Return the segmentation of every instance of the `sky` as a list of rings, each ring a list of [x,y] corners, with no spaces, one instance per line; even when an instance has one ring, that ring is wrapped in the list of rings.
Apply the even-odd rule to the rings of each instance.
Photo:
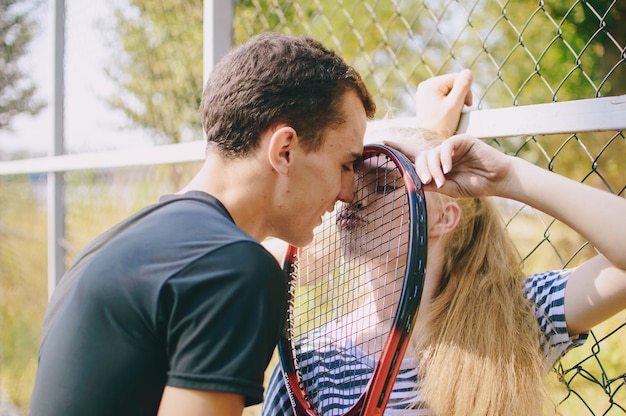
[[[111,21],[114,4],[121,0],[66,0],[65,105],[65,153],[71,153],[151,146],[152,142],[144,130],[128,127],[128,121],[121,112],[110,109],[103,98],[112,92],[114,87],[105,75],[104,69],[111,53],[111,45],[106,44],[101,27],[101,21]],[[49,105],[36,116],[24,115],[17,116],[11,123],[13,131],[0,131],[0,156],[15,155],[41,156],[46,155],[52,141],[52,117]],[[50,101],[52,89],[52,37],[50,31],[48,6],[45,0],[34,15],[40,25],[27,55],[20,63],[38,87],[37,98],[46,102]]]

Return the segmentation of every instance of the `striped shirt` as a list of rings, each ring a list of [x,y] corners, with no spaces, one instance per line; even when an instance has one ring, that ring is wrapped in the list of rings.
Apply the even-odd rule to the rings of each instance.
[[[346,343],[334,349],[321,350],[317,344],[329,345],[327,337],[333,337],[334,327],[330,324],[315,332],[323,331],[326,338],[319,342],[308,342],[312,340],[319,340],[320,334],[309,337],[304,337],[296,348],[302,375],[311,385],[306,390],[310,392],[311,400],[322,415],[342,415],[357,401],[373,372],[375,361],[364,352]],[[582,345],[587,339],[586,333],[571,339],[567,332],[564,311],[564,297],[565,287],[571,271],[566,269],[532,275],[527,278],[525,284],[525,295],[536,305],[535,311],[539,326],[545,336],[542,348],[549,366],[553,366],[559,358],[571,348]],[[403,360],[385,412],[385,416],[410,416],[427,415],[427,410],[420,408],[420,389],[417,374],[417,360],[413,358]],[[262,411],[263,416],[294,415],[279,363],[273,371],[270,378]],[[352,384],[347,385],[344,381],[349,376]],[[355,374],[360,382],[354,383]]]

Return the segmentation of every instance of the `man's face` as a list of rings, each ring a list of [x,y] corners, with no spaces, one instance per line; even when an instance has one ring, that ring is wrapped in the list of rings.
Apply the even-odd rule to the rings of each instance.
[[[283,226],[279,226],[282,238],[294,245],[302,246],[308,244],[313,239],[313,229],[321,224],[323,215],[334,210],[336,201],[351,202],[354,191],[354,165],[360,159],[363,148],[363,140],[367,123],[367,119],[363,105],[355,92],[349,91],[344,95],[341,108],[345,117],[344,123],[325,132],[322,145],[318,150],[306,153],[299,152],[301,157],[294,165],[287,195],[289,209],[283,210]]]
[[[403,178],[392,162],[386,156],[377,156],[369,158],[367,153],[364,160],[357,168],[357,177],[353,202],[342,204],[337,215],[337,226],[339,233],[343,259],[349,263],[351,269],[358,269],[369,286],[380,319],[389,319],[393,317],[401,292],[408,247],[409,227],[409,208]]]
[[[346,260],[360,259],[367,261],[374,261],[378,260],[387,261],[391,258],[405,257],[405,253],[397,249],[405,245],[408,239],[407,226],[402,223],[408,221],[408,214],[403,179],[393,163],[389,162],[383,155],[364,160],[358,167],[354,200],[350,203],[344,203],[340,208],[337,219],[343,253]]]

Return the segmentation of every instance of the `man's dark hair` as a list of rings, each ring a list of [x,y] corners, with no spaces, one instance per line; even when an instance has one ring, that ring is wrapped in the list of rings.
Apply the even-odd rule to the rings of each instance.
[[[202,124],[208,143],[216,145],[221,153],[229,157],[245,156],[257,146],[260,135],[268,128],[278,123],[284,123],[294,128],[308,151],[317,150],[322,144],[322,136],[325,129],[345,123],[345,117],[340,108],[345,93],[352,90],[358,95],[362,102],[368,117],[372,118],[375,112],[375,104],[360,75],[338,55],[324,47],[319,41],[306,37],[294,37],[273,33],[264,33],[254,37],[245,44],[234,49],[217,64],[210,75],[203,93],[201,107]]]

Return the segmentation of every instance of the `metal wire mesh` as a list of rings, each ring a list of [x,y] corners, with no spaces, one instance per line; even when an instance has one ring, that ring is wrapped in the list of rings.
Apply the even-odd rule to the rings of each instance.
[[[593,329],[585,346],[569,351],[554,368],[547,381],[558,413],[565,415],[580,414],[603,415],[622,414],[626,412],[626,370],[622,345],[626,340],[626,325],[624,312]],[[506,141],[498,140],[491,143],[504,151],[524,157],[536,164],[566,176],[622,196],[626,196],[623,172],[625,167],[626,141],[622,132],[602,132],[598,133],[576,133],[563,135],[537,136]],[[573,267],[594,256],[597,252],[584,239],[556,220],[540,212],[516,204],[502,203],[501,208],[508,227],[524,260],[525,268],[529,271],[556,269],[562,267]]]
[[[377,101],[379,118],[415,114],[414,93],[417,83],[431,76],[471,68],[474,73],[474,110],[626,94],[626,2],[615,0],[377,0],[236,0],[232,34],[237,45],[263,30],[312,36],[339,53],[359,70]],[[136,140],[135,136],[115,132],[114,126],[136,125],[148,130],[157,144],[200,139],[196,112],[200,94],[202,21],[202,2],[163,0],[144,3],[151,9],[143,15],[138,1],[86,2],[68,0],[66,65],[69,77],[84,80],[84,89],[101,98],[112,98],[128,110],[123,121],[99,118],[102,103],[91,105],[78,90],[67,89],[65,98],[68,109],[80,107],[82,116],[67,119],[66,129],[70,146],[74,137],[85,138],[74,150],[90,149]],[[26,410],[34,372],[40,321],[46,301],[46,212],[45,175],[18,175],[0,177],[0,303],[2,307],[1,383],[21,409]],[[198,166],[190,164],[144,168],[78,172],[66,175],[66,244],[69,262],[87,241],[122,218],[165,193],[176,191]],[[622,347],[626,341],[623,313],[595,330],[586,345],[567,354],[554,370],[554,399],[560,414],[626,414],[626,366]],[[626,139],[622,130],[498,139],[496,146],[561,174],[625,197]],[[529,270],[575,266],[596,252],[582,239],[551,218],[522,206],[502,204],[504,216]],[[124,13],[130,23],[146,23],[151,31],[115,37],[115,9]],[[96,61],[128,88],[109,83],[95,85],[92,70],[83,70],[85,61]],[[115,54],[130,45],[150,58],[150,67],[131,60],[129,55]],[[81,37],[81,27],[98,24],[103,34],[98,40]],[[98,6],[102,17],[94,22],[87,19],[89,9]],[[88,54],[102,47],[111,53],[97,59]],[[164,130],[157,130],[155,121],[167,120]],[[106,129],[109,141],[95,143]],[[186,79],[186,89],[169,88]],[[164,44],[164,56],[154,48]],[[124,73],[130,65],[139,71]],[[41,65],[33,65],[32,71],[41,71]]]
[[[413,88],[418,82],[431,76],[466,68],[474,69],[476,108],[487,108],[624,94],[626,90],[626,67],[624,60],[626,33],[620,22],[626,12],[626,4],[616,1],[532,1],[464,0],[366,1],[357,0],[300,2],[275,0],[268,2],[251,0],[236,2],[235,41],[242,42],[257,32],[268,30],[315,37],[344,56],[362,73],[369,87],[379,99],[379,116],[412,113]]]

